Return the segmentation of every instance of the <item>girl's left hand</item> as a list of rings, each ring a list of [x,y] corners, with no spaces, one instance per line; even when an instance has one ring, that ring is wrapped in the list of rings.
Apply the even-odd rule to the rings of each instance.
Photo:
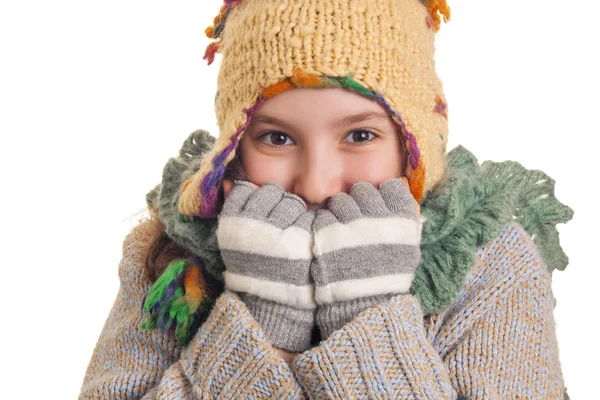
[[[324,340],[333,331],[341,327],[361,311],[399,294],[408,293],[421,255],[420,247],[423,219],[419,217],[417,204],[405,182],[397,177],[384,182],[378,190],[371,182],[361,182],[354,184],[349,193],[336,193],[330,200],[326,209],[319,210],[313,223],[314,241],[313,250],[314,258],[311,268],[311,275],[315,282],[315,300],[318,306],[316,320]]]

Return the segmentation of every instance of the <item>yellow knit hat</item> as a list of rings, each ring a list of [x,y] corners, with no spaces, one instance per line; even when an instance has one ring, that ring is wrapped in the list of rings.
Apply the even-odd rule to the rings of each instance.
[[[445,156],[448,136],[447,109],[441,81],[436,74],[434,58],[434,39],[440,24],[440,13],[448,21],[451,13],[444,0],[261,0],[226,0],[213,24],[206,31],[207,37],[218,39],[208,46],[205,56],[210,66],[217,51],[222,55],[215,106],[220,134],[213,148],[204,158],[199,170],[182,185],[178,209],[184,216],[215,217],[217,195],[226,166],[234,157],[240,140],[254,113],[265,100],[293,87],[344,87],[380,103],[400,127],[409,151],[409,180],[411,192],[417,201],[421,201],[428,192],[440,182],[446,167]]]

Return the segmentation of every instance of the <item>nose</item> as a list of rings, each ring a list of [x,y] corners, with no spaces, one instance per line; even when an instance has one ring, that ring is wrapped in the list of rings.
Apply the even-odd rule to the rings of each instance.
[[[313,157],[305,162],[298,170],[294,185],[294,193],[304,200],[309,210],[316,210],[324,208],[332,195],[343,190],[343,179],[342,168],[334,160],[323,155],[323,157]]]

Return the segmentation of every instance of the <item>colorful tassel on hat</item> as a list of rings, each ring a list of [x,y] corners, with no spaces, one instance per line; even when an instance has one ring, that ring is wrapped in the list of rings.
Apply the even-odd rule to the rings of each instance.
[[[219,39],[209,44],[206,49],[203,59],[207,60],[208,65],[210,65],[214,62],[215,54],[219,52],[221,44],[221,38],[224,27],[228,17],[232,9],[239,5],[241,0],[224,0],[224,4],[220,7],[219,13],[213,20],[213,25],[206,28],[205,30],[205,34],[208,38],[215,39]]]
[[[450,9],[447,4],[446,0],[421,0],[426,7],[429,13],[430,17],[428,23],[433,30],[437,32],[440,28],[441,23],[441,19],[440,14],[443,18],[446,23],[450,18]]]
[[[188,344],[200,324],[201,314],[207,298],[206,291],[206,285],[199,265],[192,261],[184,259],[176,259],[171,262],[167,268],[150,289],[143,301],[142,310],[144,318],[139,328],[150,330],[158,328],[164,330],[175,329],[175,337],[180,345]]]

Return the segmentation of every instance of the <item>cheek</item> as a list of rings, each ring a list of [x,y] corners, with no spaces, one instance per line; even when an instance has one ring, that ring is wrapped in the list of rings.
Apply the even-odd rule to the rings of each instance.
[[[345,175],[345,179],[350,185],[357,182],[366,181],[379,185],[387,180],[398,176],[401,168],[400,156],[397,152],[385,151],[382,153],[380,152],[358,156],[354,156],[351,160],[347,160],[344,167]]]
[[[294,164],[291,158],[277,157],[270,157],[263,154],[252,152],[248,152],[244,155],[242,163],[244,170],[248,176],[249,181],[259,186],[269,183],[278,183],[284,190],[289,191],[292,186],[292,173],[294,169]]]

